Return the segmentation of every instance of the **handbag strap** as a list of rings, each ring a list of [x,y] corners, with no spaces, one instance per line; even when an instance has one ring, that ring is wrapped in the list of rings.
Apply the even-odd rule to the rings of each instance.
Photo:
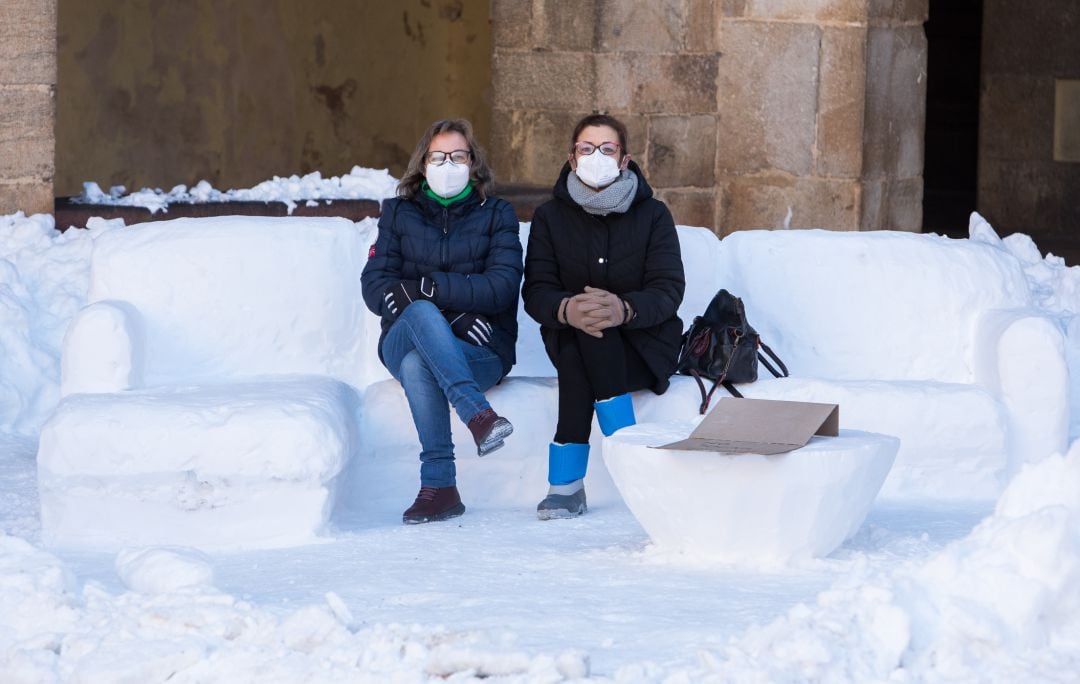
[[[766,343],[759,341],[759,347],[765,351],[768,356],[778,365],[782,372],[778,371],[760,351],[758,353],[758,359],[772,374],[776,378],[789,376],[789,372],[786,366]]]
[[[704,384],[696,369],[691,369],[690,372],[697,382],[702,397],[702,401],[699,407],[699,414],[704,416],[707,411],[712,397],[718,386],[722,385],[734,396],[738,398],[744,398],[726,378],[735,355],[734,351],[738,348],[741,342],[744,338],[740,331],[736,330],[735,341],[733,348],[732,353],[728,358],[724,368],[712,385],[708,392],[705,391]]]

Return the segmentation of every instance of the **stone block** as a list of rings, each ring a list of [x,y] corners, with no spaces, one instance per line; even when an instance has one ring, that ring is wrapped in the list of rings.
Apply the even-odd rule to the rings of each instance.
[[[1052,159],[1055,87],[1053,79],[1042,76],[1003,74],[984,74],[980,106],[980,156],[995,159]]]
[[[714,115],[690,115],[686,116],[656,116],[651,119],[649,128],[648,157],[649,182],[656,187],[673,187],[686,186],[709,187],[714,184],[714,175],[717,129],[717,121]]]
[[[860,185],[858,181],[779,176],[759,177],[736,177],[729,180],[730,194],[726,204],[722,234],[748,229],[821,228],[836,230],[858,230],[860,223]]]
[[[644,169],[648,168],[649,159],[648,148],[648,132],[650,123],[648,116],[621,113],[615,117],[627,127],[627,150],[635,161]],[[568,129],[564,137],[568,140],[572,129]]]
[[[0,216],[22,211],[29,215],[39,213],[53,214],[54,208],[54,200],[52,178],[14,183],[0,183]]]
[[[492,39],[495,47],[522,48],[531,45],[532,0],[492,0],[491,9]]]
[[[0,84],[56,84],[57,9],[56,0],[6,0],[0,4]]]
[[[812,171],[817,109],[820,28],[814,25],[776,22],[734,22],[725,26],[720,39],[722,56],[718,69],[717,107],[720,117],[720,137],[718,143],[718,175],[751,173],[768,169],[804,175]]]
[[[923,183],[923,178],[919,176],[912,178],[893,179],[889,185],[889,193],[887,209],[888,229],[901,231],[918,232],[922,231]]]
[[[507,183],[524,183],[545,186],[553,185],[563,165],[567,160],[570,135],[581,114],[576,112],[531,111],[524,110],[495,110],[493,118],[493,136],[490,148],[490,158],[498,180]]]
[[[916,232],[922,231],[922,212],[923,180],[921,176],[912,178],[896,179],[878,179],[866,181],[862,189],[862,207],[859,229],[864,231],[883,230],[894,230]]]
[[[716,109],[716,96],[717,54],[687,54],[675,55],[620,53],[597,53],[596,58],[596,107],[614,112],[625,111],[672,114],[693,113],[714,113]]]
[[[493,58],[492,72],[493,76],[494,107],[499,108],[524,108],[578,111],[590,111],[593,107],[595,75],[593,54],[587,53],[565,53],[496,51]]]
[[[539,49],[577,50],[590,51],[594,48],[596,32],[597,0],[533,0],[532,27],[532,46]]]
[[[929,0],[870,0],[863,3],[868,5],[868,11],[869,19],[875,23],[886,21],[898,23],[924,24],[928,17]]]
[[[686,26],[686,49],[691,52],[716,52],[717,0],[688,0]]]
[[[924,149],[927,48],[923,26],[899,27],[870,27],[867,32],[866,82],[867,86],[864,124],[863,177],[868,179],[920,176],[923,167]]]
[[[867,17],[867,0],[724,0],[724,12],[726,16],[773,20],[865,22]]]
[[[678,52],[684,48],[686,33],[688,28],[686,7],[683,0],[658,0],[647,2],[636,0],[600,0],[599,20],[597,24],[598,49],[604,51],[657,52]]]
[[[817,173],[824,176],[858,177],[862,167],[863,121],[865,105],[865,29],[825,27],[822,32],[822,47],[817,119]]]
[[[673,216],[676,224],[703,227],[713,229],[715,217],[715,190],[669,189],[662,189],[657,192],[658,197],[667,205]]]
[[[716,0],[721,3],[720,11],[721,17],[730,17],[735,18],[744,16],[747,8],[747,4],[748,0]]]
[[[51,180],[53,175],[54,139],[54,98],[51,90],[38,86],[24,87],[11,87],[0,89],[0,178],[14,179],[25,178],[47,178]]]

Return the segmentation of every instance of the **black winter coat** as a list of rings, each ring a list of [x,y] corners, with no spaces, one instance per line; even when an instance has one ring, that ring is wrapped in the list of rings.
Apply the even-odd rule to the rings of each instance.
[[[638,176],[638,188],[630,209],[626,213],[598,216],[587,213],[571,197],[566,187],[570,164],[565,165],[554,187],[554,198],[541,206],[534,212],[526,259],[523,295],[526,312],[541,325],[541,333],[548,354],[554,363],[558,353],[558,330],[570,327],[557,321],[558,307],[564,298],[583,292],[586,285],[605,289],[629,301],[637,316],[620,328],[625,340],[640,354],[656,379],[653,390],[657,395],[665,392],[676,366],[683,328],[677,312],[685,290],[685,278],[678,239],[673,219],[665,204],[656,199],[636,164],[630,161],[629,169]]]
[[[367,307],[382,318],[382,332],[379,342],[379,354],[382,359],[382,342],[394,320],[382,298],[387,289],[402,280],[417,280],[423,276],[430,276],[436,284],[435,304],[444,311],[475,313],[485,316],[494,329],[489,347],[502,359],[504,374],[509,372],[516,359],[518,293],[522,275],[522,251],[519,235],[519,223],[510,204],[502,199],[489,197],[483,202],[476,191],[446,208],[422,193],[414,199],[394,198],[384,202],[378,226],[378,235],[362,274],[362,292]]]

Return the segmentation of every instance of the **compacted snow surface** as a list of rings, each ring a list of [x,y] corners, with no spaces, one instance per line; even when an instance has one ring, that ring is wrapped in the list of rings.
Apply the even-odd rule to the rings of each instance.
[[[532,512],[546,484],[515,506],[474,504],[501,481],[474,463],[460,485],[469,512],[442,525],[400,526],[407,499],[336,517],[334,533],[320,544],[276,550],[204,552],[182,547],[132,547],[117,553],[54,550],[42,546],[34,456],[41,426],[59,401],[59,355],[68,321],[87,300],[89,252],[95,239],[120,224],[93,221],[88,231],[54,232],[51,216],[0,218],[0,681],[375,681],[669,681],[1075,681],[1080,665],[1080,405],[1074,399],[1070,450],[1023,467],[994,505],[879,500],[860,530],[829,558],[777,566],[734,565],[657,549],[621,501],[600,499],[582,519],[539,523]],[[988,224],[974,220],[971,239],[994,244],[1020,261],[1038,306],[1062,323],[1072,369],[1080,368],[1080,270],[1045,256],[1023,235],[1000,239]]]

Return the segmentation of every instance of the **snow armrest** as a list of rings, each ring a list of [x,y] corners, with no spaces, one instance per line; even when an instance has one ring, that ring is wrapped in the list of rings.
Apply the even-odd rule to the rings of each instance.
[[[111,393],[139,387],[142,379],[142,332],[141,317],[137,310],[125,301],[100,301],[83,308],[74,318],[63,340],[60,393],[62,397],[78,393]]]
[[[981,319],[976,340],[976,382],[1001,400],[1008,412],[1010,472],[1015,472],[1025,462],[1035,461],[1056,452],[1063,452],[1067,444],[1069,412],[1069,379],[1063,333],[1056,321],[1033,309],[989,310]]]

